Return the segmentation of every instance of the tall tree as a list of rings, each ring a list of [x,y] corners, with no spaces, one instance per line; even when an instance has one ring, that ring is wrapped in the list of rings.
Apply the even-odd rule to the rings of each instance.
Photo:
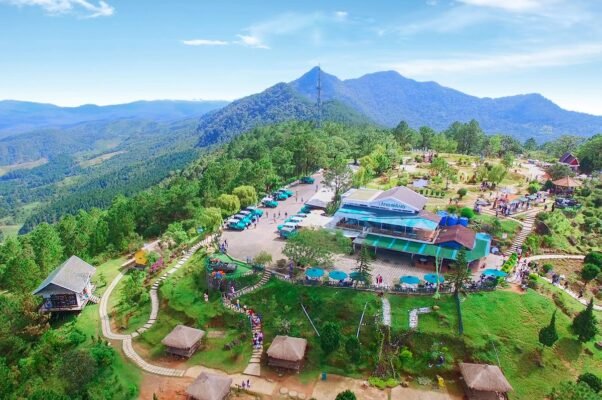
[[[54,227],[46,223],[39,224],[31,234],[31,243],[35,253],[35,260],[43,275],[47,275],[62,262],[63,256],[63,248],[60,237]]]
[[[353,174],[352,170],[347,164],[345,159],[339,158],[341,159],[335,159],[330,165],[328,169],[324,172],[323,179],[325,185],[334,191],[334,202],[338,202],[342,193],[346,191],[351,185]]]
[[[548,347],[552,347],[558,339],[558,334],[556,330],[556,311],[554,311],[550,323],[546,326],[540,329],[539,334],[539,342],[544,346]]]
[[[354,270],[357,272],[361,279],[367,283],[371,282],[371,257],[370,252],[368,246],[362,245],[358,254],[357,261],[357,265]]]
[[[571,327],[573,331],[577,335],[580,342],[587,342],[593,339],[598,332],[597,320],[593,313],[593,297],[588,304],[585,310],[581,311],[574,319]]]

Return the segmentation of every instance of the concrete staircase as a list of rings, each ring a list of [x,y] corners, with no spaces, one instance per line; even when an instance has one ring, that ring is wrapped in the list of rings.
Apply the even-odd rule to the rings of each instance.
[[[231,301],[245,294],[250,293],[264,286],[269,280],[272,274],[269,270],[264,270],[262,277],[258,283],[254,285],[246,287],[232,294],[229,299],[225,297],[223,297],[224,306],[233,311],[239,313],[244,314],[243,307],[239,308]],[[261,359],[263,352],[263,346],[261,346],[257,349],[253,348],[252,355],[247,366],[243,372],[243,374],[253,376],[260,376],[261,372]],[[262,328],[261,324],[252,327],[252,333],[254,334],[262,332]]]
[[[504,253],[505,256],[509,256],[509,255],[518,251],[522,246],[527,236],[532,232],[535,220],[535,216],[539,210],[535,210],[531,212],[526,214],[524,220],[521,222],[522,226],[521,230],[515,237],[511,245]]]
[[[92,294],[88,296],[88,300],[92,303],[97,304],[99,304],[101,300],[100,297],[97,296]]]

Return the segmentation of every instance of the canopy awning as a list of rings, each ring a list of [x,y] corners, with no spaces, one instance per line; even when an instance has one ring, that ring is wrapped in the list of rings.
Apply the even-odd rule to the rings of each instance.
[[[374,247],[418,255],[437,257],[441,259],[456,260],[459,250],[438,245],[418,242],[407,240],[369,234],[363,240],[363,244]],[[466,252],[467,260],[469,262],[485,257],[490,253],[491,237],[484,233],[477,233],[475,239],[475,244],[473,249]]]
[[[506,277],[508,274],[500,270],[494,269],[487,269],[485,270],[484,270],[483,274],[487,276],[502,277]]]
[[[424,276],[424,280],[430,283],[432,283],[434,284],[438,282],[439,283],[444,283],[445,281],[444,277],[442,275],[432,274],[427,274],[425,275]]]
[[[400,279],[400,283],[414,285],[420,283],[420,278],[413,276],[402,276]]]

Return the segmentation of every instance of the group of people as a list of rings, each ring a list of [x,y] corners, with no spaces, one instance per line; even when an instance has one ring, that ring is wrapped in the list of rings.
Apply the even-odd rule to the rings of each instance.
[[[224,240],[219,246],[221,252],[225,254],[226,252],[227,254],[228,244],[227,240]]]
[[[253,335],[253,348],[256,349],[260,349],[263,344],[263,339],[264,339],[262,330],[258,332],[254,332]]]
[[[378,274],[375,278],[375,281],[377,286],[381,286],[383,283],[383,279],[382,275]]]

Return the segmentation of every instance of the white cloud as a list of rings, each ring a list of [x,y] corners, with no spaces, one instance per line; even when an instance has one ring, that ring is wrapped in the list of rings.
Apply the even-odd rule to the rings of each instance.
[[[190,40],[182,40],[182,43],[189,46],[224,46],[229,44],[229,42],[221,40],[199,39],[192,39]]]
[[[520,12],[531,11],[542,8],[544,6],[543,1],[539,0],[457,0],[461,3],[474,6],[478,6],[502,9],[507,11],[516,12]],[[550,1],[548,0],[548,4]]]
[[[440,73],[463,73],[484,71],[489,72],[518,69],[549,67],[580,64],[602,56],[602,44],[596,43],[592,44],[585,44],[548,49],[535,52],[491,55],[487,56],[460,56],[452,58],[426,59],[419,59],[405,62],[386,64],[386,68],[391,68],[405,75],[412,76],[430,76]]]
[[[334,14],[336,19],[341,20],[345,20],[348,16],[349,15],[347,11],[336,11]]]
[[[27,6],[38,6],[51,15],[75,14],[87,18],[93,18],[113,15],[115,11],[113,7],[104,1],[100,0],[96,3],[94,3],[88,0],[0,0],[0,2],[20,7]]]
[[[241,40],[236,43],[251,47],[263,49],[270,49],[268,48],[270,47],[263,43],[261,38],[257,36],[251,35],[244,35],[240,34],[236,36]]]

